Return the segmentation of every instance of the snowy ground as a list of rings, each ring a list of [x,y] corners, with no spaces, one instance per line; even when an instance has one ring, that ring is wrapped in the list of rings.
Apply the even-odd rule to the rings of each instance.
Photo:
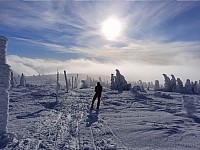
[[[188,117],[182,105],[182,95],[177,93],[170,93],[171,97],[166,98],[152,91],[145,93],[134,94],[130,92],[119,93],[105,89],[103,93],[100,110],[90,112],[89,109],[92,97],[94,93],[92,88],[84,89],[78,89],[72,90],[67,94],[64,89],[60,91],[59,104],[55,105],[55,85],[47,85],[38,86],[31,86],[24,88],[20,87],[14,88],[10,90],[10,103],[9,116],[8,131],[16,134],[19,141],[16,145],[4,149],[28,150],[33,149],[55,150],[59,149],[66,150],[139,150],[200,150],[200,96],[196,95],[191,95],[195,100],[195,104],[197,108],[197,112],[192,117]]]

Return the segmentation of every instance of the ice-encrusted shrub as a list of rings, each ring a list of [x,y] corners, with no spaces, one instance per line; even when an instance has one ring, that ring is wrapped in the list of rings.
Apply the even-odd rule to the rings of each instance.
[[[195,101],[194,97],[184,96],[182,96],[183,102],[183,107],[185,110],[188,116],[192,116],[196,111]]]

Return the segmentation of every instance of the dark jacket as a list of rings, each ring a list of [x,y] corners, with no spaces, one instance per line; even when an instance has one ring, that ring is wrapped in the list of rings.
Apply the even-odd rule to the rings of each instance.
[[[97,84],[96,88],[95,86],[95,91],[98,96],[101,96],[102,90],[102,86],[99,84]]]

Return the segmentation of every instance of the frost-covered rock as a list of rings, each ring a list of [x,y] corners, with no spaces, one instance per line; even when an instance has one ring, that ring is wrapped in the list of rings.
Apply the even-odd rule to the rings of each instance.
[[[163,74],[163,75],[165,79],[164,83],[165,81],[164,85],[164,89],[163,90],[167,92],[171,92],[172,90],[171,85],[171,81],[169,77],[165,74]]]
[[[24,74],[22,73],[20,80],[20,86],[26,87],[24,86],[26,86],[26,80]]]
[[[6,53],[7,43],[8,39],[6,37],[0,36],[0,96],[1,94],[0,103],[0,137],[3,133],[4,135],[7,131],[7,125],[8,113],[9,99],[9,95],[7,90],[9,89],[10,83],[10,66],[6,64]]]
[[[195,107],[194,97],[185,96],[181,97],[183,98],[183,108],[185,109],[188,116],[192,116],[196,111],[196,105]]]
[[[155,80],[154,90],[156,91],[160,90],[159,80]]]

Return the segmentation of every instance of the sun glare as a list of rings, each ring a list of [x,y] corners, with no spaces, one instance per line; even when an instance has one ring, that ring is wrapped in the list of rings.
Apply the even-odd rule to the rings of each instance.
[[[118,20],[114,18],[110,18],[108,19],[103,23],[102,30],[103,33],[108,40],[113,40],[117,37],[119,36],[120,32],[121,25],[120,24],[119,20]]]

